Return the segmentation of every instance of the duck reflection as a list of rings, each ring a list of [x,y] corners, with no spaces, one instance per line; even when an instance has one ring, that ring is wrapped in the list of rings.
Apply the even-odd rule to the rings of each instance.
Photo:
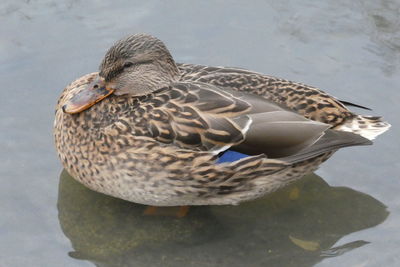
[[[86,188],[74,180],[67,172],[63,171],[60,177],[58,207],[60,224],[65,234],[71,241],[75,251],[70,253],[71,257],[88,260],[99,266],[262,266],[311,266],[326,257],[337,256],[369,242],[359,240],[337,247],[332,247],[342,237],[350,233],[374,226],[384,221],[388,215],[386,208],[382,203],[368,195],[343,187],[331,187],[315,174],[309,175],[282,190],[263,198],[236,206],[209,206],[191,207],[189,213],[183,218],[162,215],[158,216],[143,215],[146,206],[128,202],[97,193]]]

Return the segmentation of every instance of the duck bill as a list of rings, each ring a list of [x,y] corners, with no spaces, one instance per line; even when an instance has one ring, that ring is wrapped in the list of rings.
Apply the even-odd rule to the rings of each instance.
[[[113,93],[114,89],[108,86],[102,77],[98,77],[84,89],[75,95],[69,100],[66,103],[62,108],[64,112],[70,114],[74,114],[79,113],[89,108]]]

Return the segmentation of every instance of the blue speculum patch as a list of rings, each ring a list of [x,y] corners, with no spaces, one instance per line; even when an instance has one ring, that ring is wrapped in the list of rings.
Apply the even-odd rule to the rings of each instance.
[[[216,163],[219,164],[221,163],[232,162],[239,160],[246,157],[249,157],[249,155],[234,151],[230,150],[226,150],[223,154],[222,153]]]

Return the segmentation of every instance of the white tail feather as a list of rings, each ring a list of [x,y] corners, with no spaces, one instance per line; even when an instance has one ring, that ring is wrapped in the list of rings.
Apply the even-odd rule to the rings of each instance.
[[[388,130],[391,126],[390,124],[384,121],[380,117],[364,116],[358,115],[355,117],[347,121],[343,124],[336,127],[335,126],[335,130],[350,132],[360,135],[370,140],[375,139],[379,135],[383,133]]]

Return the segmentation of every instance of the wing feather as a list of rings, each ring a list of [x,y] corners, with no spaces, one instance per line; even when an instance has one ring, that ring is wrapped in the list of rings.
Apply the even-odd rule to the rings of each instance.
[[[231,94],[219,91],[215,86],[199,83],[176,83],[166,90],[154,94],[153,99],[146,99],[146,103],[153,107],[149,112],[148,128],[152,137],[161,142],[166,143],[173,143],[183,148],[212,151],[216,152],[242,142],[245,138],[245,134],[249,127],[251,120],[246,114],[251,108],[247,102]],[[169,99],[160,105],[161,100]]]

